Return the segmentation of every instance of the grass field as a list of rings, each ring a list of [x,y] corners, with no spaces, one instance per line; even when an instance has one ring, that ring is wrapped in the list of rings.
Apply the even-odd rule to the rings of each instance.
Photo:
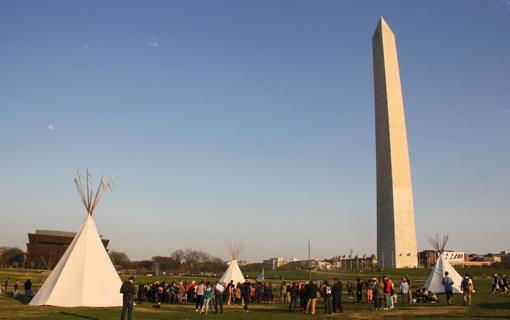
[[[510,294],[491,294],[489,275],[498,272],[510,274],[510,270],[470,269],[469,272],[474,276],[476,292],[473,297],[473,307],[462,307],[462,298],[459,294],[454,296],[454,306],[445,306],[444,297],[440,296],[440,304],[416,304],[404,306],[397,304],[395,310],[375,312],[369,303],[357,303],[346,298],[344,289],[344,313],[325,316],[320,301],[317,308],[318,312],[314,318],[375,319],[389,318],[394,319],[406,319],[410,318],[425,319],[510,319]],[[224,314],[220,315],[211,314],[207,315],[199,315],[194,312],[194,305],[189,304],[181,305],[164,305],[159,309],[152,308],[152,304],[136,305],[134,312],[134,319],[205,319],[209,318],[226,319],[295,319],[312,318],[299,313],[287,313],[287,305],[282,304],[262,305],[252,305],[249,313],[244,314],[239,306],[226,306]],[[120,314],[120,308],[69,308],[47,307],[33,307],[11,298],[11,292],[3,293],[0,297],[0,319],[118,319]],[[48,272],[29,272],[4,269],[0,271],[0,280],[6,276],[10,277],[10,292],[15,279],[19,279],[23,282],[28,276],[32,279],[35,291],[47,276]],[[358,276],[364,278],[381,275],[378,273],[344,271],[346,272],[313,272],[312,277],[317,280],[330,279],[337,277],[344,281],[354,279]],[[398,284],[402,275],[409,275],[416,285],[422,285],[428,276],[429,270],[421,270],[386,270],[387,274]],[[282,276],[286,280],[299,280],[308,279],[308,271],[282,271],[278,272],[266,272],[266,279],[278,285]],[[157,280],[171,280],[173,277],[154,277],[138,276],[136,282],[147,282]],[[257,273],[249,273],[249,277],[253,279]],[[462,275],[465,270],[459,270]]]

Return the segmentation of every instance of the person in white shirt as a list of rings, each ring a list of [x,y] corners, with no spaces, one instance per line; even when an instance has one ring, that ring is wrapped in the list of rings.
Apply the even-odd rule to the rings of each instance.
[[[409,284],[408,284],[406,279],[404,277],[400,285],[400,291],[403,297],[403,304],[408,304],[409,302]]]
[[[466,273],[464,278],[463,279],[461,284],[461,288],[463,292],[463,298],[464,306],[471,306],[472,294],[474,291],[473,282],[468,273]]]
[[[218,281],[214,288],[215,300],[215,313],[218,313],[218,305],[220,309],[220,313],[223,313],[223,294],[225,290],[225,287]]]
[[[447,304],[450,305],[452,304],[453,289],[453,285],[454,283],[448,272],[445,272],[445,276],[443,278],[442,283],[444,287],[446,296]]]

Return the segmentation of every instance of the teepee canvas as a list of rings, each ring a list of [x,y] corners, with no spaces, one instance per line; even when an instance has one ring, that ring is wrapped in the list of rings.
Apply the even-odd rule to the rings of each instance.
[[[239,267],[237,260],[242,250],[242,246],[236,243],[237,244],[229,245],[231,256],[231,260],[228,264],[228,268],[227,269],[222,276],[219,281],[229,284],[232,280],[236,284],[245,282],[245,279]]]
[[[445,275],[445,271],[449,273],[449,277],[453,280],[453,293],[462,293],[461,288],[462,277],[458,273],[445,257],[444,254],[444,250],[448,237],[449,236],[445,236],[441,241],[437,235],[436,239],[432,239],[430,241],[434,248],[438,253],[438,257],[435,265],[424,286],[426,289],[435,293],[445,293],[444,287],[442,282]]]
[[[92,192],[92,184],[90,175],[87,170],[87,185],[84,191],[79,171],[74,179],[82,201],[87,211],[87,215],[83,224],[64,254],[56,266],[30,303],[32,305],[47,305],[67,307],[76,307],[80,306],[93,307],[122,306],[122,297],[119,291],[122,283],[111,261],[99,235],[92,215],[99,201],[106,191],[110,190],[113,180],[102,178],[96,192]]]
[[[265,274],[264,269],[263,267],[261,274],[258,275],[256,279],[257,282],[260,282],[264,280],[265,278]]]

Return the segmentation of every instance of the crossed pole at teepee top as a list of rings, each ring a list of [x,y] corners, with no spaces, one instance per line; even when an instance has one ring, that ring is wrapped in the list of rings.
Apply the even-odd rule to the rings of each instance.
[[[88,215],[92,216],[93,213],[99,202],[104,194],[112,189],[112,185],[116,183],[112,177],[107,178],[101,177],[98,187],[96,192],[93,191],[93,185],[92,176],[89,170],[87,168],[86,173],[86,184],[84,189],[83,183],[83,179],[78,169],[74,179],[77,190]]]

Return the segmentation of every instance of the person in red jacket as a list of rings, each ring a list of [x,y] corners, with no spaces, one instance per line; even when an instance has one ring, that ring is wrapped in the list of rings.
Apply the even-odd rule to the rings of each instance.
[[[390,278],[386,277],[384,279],[384,287],[385,305],[385,309],[392,309],[394,308],[393,303],[393,296],[392,298],[393,292],[393,284]]]

